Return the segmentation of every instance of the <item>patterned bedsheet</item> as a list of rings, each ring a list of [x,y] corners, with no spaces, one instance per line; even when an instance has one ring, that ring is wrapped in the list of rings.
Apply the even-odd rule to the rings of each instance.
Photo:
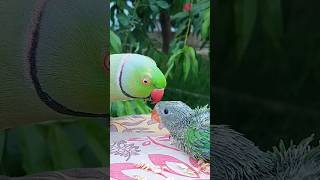
[[[112,180],[132,180],[136,179],[169,180],[184,180],[193,179],[202,180],[209,179],[209,172],[200,169],[196,161],[183,152],[176,148],[171,142],[169,134],[167,130],[151,120],[149,115],[137,115],[125,117],[115,118],[111,120],[110,155],[111,156],[110,173]]]

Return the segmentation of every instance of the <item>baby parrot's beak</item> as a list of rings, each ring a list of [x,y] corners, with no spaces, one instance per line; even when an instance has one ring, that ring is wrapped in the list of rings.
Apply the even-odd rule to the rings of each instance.
[[[153,109],[151,115],[151,119],[159,123],[161,119],[160,118],[160,117],[157,112],[156,109]]]
[[[164,94],[164,89],[154,89],[151,93],[150,97],[153,104],[157,103],[157,102],[161,101],[162,98]]]

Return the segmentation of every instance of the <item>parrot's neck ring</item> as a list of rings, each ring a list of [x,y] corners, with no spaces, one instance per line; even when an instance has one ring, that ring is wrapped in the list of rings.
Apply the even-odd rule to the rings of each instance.
[[[126,55],[126,59],[123,62],[120,70],[120,74],[118,78],[119,86],[121,90],[122,93],[126,96],[130,98],[137,99],[150,99],[151,95],[150,95],[146,97],[139,97],[131,95],[127,92],[125,90],[122,84],[122,78],[124,66],[126,64],[128,55],[127,57]]]

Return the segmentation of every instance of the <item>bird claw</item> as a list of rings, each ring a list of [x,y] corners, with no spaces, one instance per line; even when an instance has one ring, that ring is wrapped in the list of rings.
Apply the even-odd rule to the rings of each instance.
[[[210,172],[210,163],[206,163],[204,160],[200,159],[197,163],[200,167],[199,169],[205,172]]]

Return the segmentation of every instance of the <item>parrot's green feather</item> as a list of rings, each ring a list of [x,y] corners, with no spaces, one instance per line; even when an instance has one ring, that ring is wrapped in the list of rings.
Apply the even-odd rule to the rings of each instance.
[[[108,110],[108,98],[109,79],[103,67],[103,58],[106,52],[108,35],[105,2],[98,0],[89,1],[83,0],[72,0],[68,1],[60,0],[51,1],[47,0],[32,0],[28,1],[14,0],[5,0],[0,2],[0,21],[2,25],[0,29],[0,57],[1,61],[0,72],[0,107],[1,111],[0,120],[0,128],[6,128],[28,123],[69,118],[70,113],[62,113],[68,109],[80,114],[89,113],[107,116]],[[55,107],[50,108],[50,104]]]
[[[114,55],[110,56],[110,70],[106,65],[108,40],[107,15],[107,2],[99,0],[32,0],[28,1],[16,0],[2,0],[0,4],[0,21],[1,25],[0,32],[0,109],[0,129],[12,127],[27,123],[82,117],[99,117],[106,118],[110,107],[109,98],[111,101],[132,99],[123,94],[116,86],[118,76],[117,72],[121,69],[121,58],[126,54],[119,54],[117,59]],[[133,63],[123,69],[123,83],[128,92],[140,98],[149,97],[152,90],[159,88],[163,89],[166,85],[165,78],[152,59],[145,56],[130,54],[128,61],[141,63]],[[140,86],[145,74],[151,75],[152,87]],[[145,64],[146,59],[150,64]],[[110,98],[108,91],[111,91]]]
[[[185,135],[185,142],[184,144],[196,158],[199,158],[210,159],[210,143],[207,142],[210,142],[210,129],[206,128],[202,128],[196,125],[190,125],[187,129]]]
[[[57,0],[55,1],[48,1],[46,7],[43,11],[43,15],[41,23],[39,38],[39,44],[37,58],[38,77],[42,86],[50,96],[54,97],[55,100],[63,103],[63,105],[72,109],[83,112],[100,113],[106,113],[107,109],[107,98],[108,81],[107,75],[103,67],[103,59],[106,52],[107,44],[108,31],[106,27],[106,10],[105,3],[97,0],[91,1],[65,0]]]

